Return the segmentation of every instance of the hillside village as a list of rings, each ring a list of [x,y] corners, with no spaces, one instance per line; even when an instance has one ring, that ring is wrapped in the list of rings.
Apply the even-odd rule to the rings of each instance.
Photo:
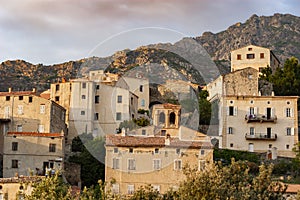
[[[273,70],[281,66],[275,54],[268,48],[250,45],[231,51],[231,72],[221,76],[204,86],[181,80],[169,80],[157,90],[161,93],[171,92],[177,101],[171,103],[161,102],[151,99],[150,81],[145,74],[139,73],[121,76],[101,70],[92,70],[84,77],[68,80],[64,79],[60,82],[52,84],[49,90],[39,93],[33,89],[32,91],[15,91],[11,88],[6,92],[0,92],[0,120],[2,172],[0,198],[15,199],[16,191],[21,195],[31,193],[30,187],[22,188],[22,179],[35,181],[39,177],[49,176],[66,169],[68,157],[74,154],[72,150],[72,140],[83,134],[90,134],[94,137],[105,137],[105,182],[113,182],[110,189],[115,194],[133,194],[136,189],[143,185],[151,184],[156,191],[164,193],[170,188],[176,189],[184,178],[183,169],[184,165],[196,166],[199,171],[204,170],[206,165],[213,162],[213,152],[215,148],[247,151],[251,152],[264,153],[267,160],[275,160],[279,157],[294,158],[296,153],[291,149],[298,143],[298,127],[297,96],[276,96],[270,85],[266,84],[264,88],[259,87],[259,76],[263,68],[270,66]],[[200,132],[197,126],[193,125],[193,119],[198,117],[195,112],[178,103],[183,99],[195,98],[201,90],[207,90],[209,94],[207,99],[219,109],[211,114],[216,123],[211,124],[207,132]],[[124,122],[139,121],[148,122],[141,126],[133,128],[124,126]],[[80,180],[76,183],[80,186]]]

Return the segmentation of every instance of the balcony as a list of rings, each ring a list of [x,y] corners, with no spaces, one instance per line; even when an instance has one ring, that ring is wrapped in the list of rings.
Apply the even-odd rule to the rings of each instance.
[[[249,115],[245,115],[245,120],[248,122],[246,123],[259,122],[261,123],[268,122],[276,123],[277,119],[277,116],[276,115],[269,117],[268,117],[265,115],[255,115],[251,114]]]
[[[262,133],[258,133],[252,134],[246,133],[245,136],[246,140],[261,140],[272,141],[276,141],[277,139],[277,134],[273,133],[272,134]]]

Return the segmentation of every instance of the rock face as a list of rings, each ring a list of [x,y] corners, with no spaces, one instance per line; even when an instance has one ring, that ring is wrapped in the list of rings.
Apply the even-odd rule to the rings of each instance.
[[[276,14],[270,17],[253,15],[244,23],[237,23],[231,26],[227,30],[214,34],[210,32],[206,32],[201,36],[194,38],[184,38],[174,44],[156,44],[138,48],[135,50],[128,50],[120,51],[109,57],[103,58],[94,57],[47,66],[42,64],[35,65],[22,60],[7,61],[0,63],[0,91],[7,91],[8,87],[12,87],[16,90],[31,90],[34,86],[39,92],[48,89],[51,83],[61,81],[62,78],[68,79],[79,77],[90,70],[101,69],[105,69],[112,72],[123,74],[138,66],[144,67],[145,71],[149,70],[159,71],[162,67],[169,75],[158,79],[162,79],[175,78],[179,75],[171,71],[179,72],[186,79],[192,82],[200,84],[204,84],[215,78],[220,74],[224,74],[230,72],[230,52],[235,49],[251,44],[270,48],[280,60],[283,63],[285,59],[294,56],[300,59],[300,18],[289,14]],[[156,64],[150,69],[149,67],[152,63]],[[197,46],[195,43],[202,44]]]
[[[256,15],[251,16],[245,23],[237,23],[231,26],[226,30],[215,34],[208,32],[203,33],[202,36],[194,38],[208,51],[213,60],[217,61],[219,65],[224,61],[225,65],[228,65],[230,58],[230,53],[231,51],[245,46],[251,44],[268,48],[272,50],[282,63],[289,57],[294,56],[300,59],[300,18],[289,14],[276,14],[272,16],[262,16],[260,17]]]

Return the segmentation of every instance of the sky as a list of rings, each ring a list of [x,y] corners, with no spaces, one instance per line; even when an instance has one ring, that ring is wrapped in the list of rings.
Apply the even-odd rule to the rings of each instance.
[[[300,0],[294,0],[170,0],[21,0],[0,0],[0,61],[20,59],[36,64],[40,63],[47,64],[60,63],[92,56],[108,56],[114,52],[128,48],[133,49],[139,46],[162,42],[169,42],[173,43],[184,37],[192,37],[201,36],[203,32],[208,31],[215,33],[219,32],[238,22],[244,22],[254,14],[261,16],[270,16],[276,13],[289,14],[300,16]]]

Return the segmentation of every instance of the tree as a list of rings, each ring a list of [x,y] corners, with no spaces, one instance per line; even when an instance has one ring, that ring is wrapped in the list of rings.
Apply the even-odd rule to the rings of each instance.
[[[208,95],[209,95],[208,91],[204,90],[202,90],[199,94],[199,116],[200,114],[199,124],[205,125],[209,125],[210,124],[211,116],[211,104],[207,99]]]

